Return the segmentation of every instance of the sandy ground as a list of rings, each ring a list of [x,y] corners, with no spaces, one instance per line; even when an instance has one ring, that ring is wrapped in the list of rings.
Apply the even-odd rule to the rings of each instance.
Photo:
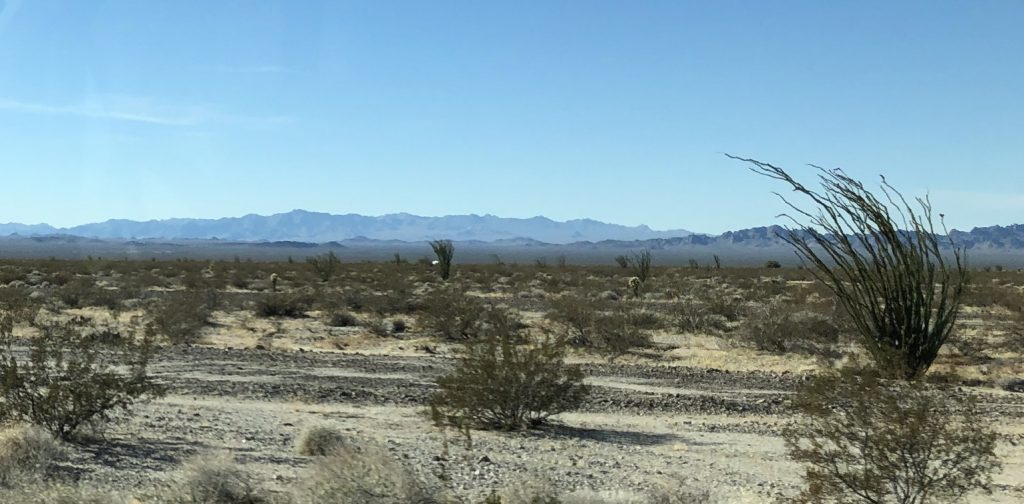
[[[473,432],[471,448],[454,433],[443,434],[426,420],[423,402],[433,389],[433,380],[451,366],[450,355],[430,355],[418,349],[416,341],[370,340],[345,329],[317,339],[285,320],[276,338],[270,338],[272,351],[251,348],[268,337],[258,329],[247,334],[222,333],[211,342],[220,347],[178,347],[164,353],[152,371],[171,388],[168,397],[140,406],[135,417],[110,429],[104,441],[78,448],[64,469],[82,482],[132,491],[160,485],[172,476],[178,464],[196,452],[228,450],[272,488],[282,491],[312,460],[294,453],[295,438],[306,425],[331,425],[359,436],[377,439],[429,481],[470,499],[480,499],[491,491],[524,480],[542,480],[563,490],[647,489],[668,481],[712,492],[716,502],[755,503],[772,502],[794,494],[800,486],[800,468],[786,458],[778,430],[792,419],[784,406],[801,375],[766,363],[757,371],[749,361],[736,370],[689,366],[699,359],[682,358],[655,363],[629,358],[613,363],[579,356],[595,393],[579,411],[559,415],[557,425],[536,432],[514,433]],[[1024,395],[986,389],[970,389],[983,397],[990,419],[1003,435],[998,449],[1004,465],[993,495],[972,495],[965,503],[1024,503]],[[347,338],[349,351],[324,351],[320,341],[330,337]]]

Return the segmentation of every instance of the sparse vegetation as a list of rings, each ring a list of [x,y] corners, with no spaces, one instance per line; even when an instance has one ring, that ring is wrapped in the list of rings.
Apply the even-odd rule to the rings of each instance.
[[[363,440],[357,445],[340,445],[327,455],[316,458],[306,473],[297,485],[296,498],[298,502],[313,504],[354,503],[377,504],[431,504],[436,502],[431,494],[409,469],[389,455],[385,448],[375,443]]]
[[[186,291],[182,292],[168,292],[151,311],[150,328],[173,344],[193,343],[198,339],[200,331],[208,324],[211,313],[208,300],[198,293]]]
[[[508,470],[519,467],[500,447],[513,443],[529,457],[537,450],[574,445],[587,454],[610,450],[622,459],[541,460],[540,471],[565,471],[565,480],[534,496],[554,502],[706,502],[710,497],[679,486],[667,492],[601,486],[622,480],[616,461],[627,467],[636,457],[618,447],[683,445],[707,455],[702,447],[650,432],[635,420],[652,412],[692,411],[714,428],[720,417],[752,412],[770,417],[788,409],[790,385],[861,354],[848,337],[858,333],[832,291],[807,269],[747,267],[660,267],[638,303],[627,294],[630,272],[615,265],[561,265],[560,255],[548,254],[552,265],[539,270],[535,264],[463,264],[456,281],[438,282],[436,268],[381,262],[340,263],[327,283],[307,264],[217,261],[93,261],[87,269],[72,261],[0,262],[9,285],[0,285],[0,303],[20,375],[28,368],[32,346],[47,326],[67,324],[98,349],[151,338],[159,344],[189,343],[163,352],[157,374],[174,395],[144,408],[112,409],[108,418],[127,422],[103,428],[104,420],[86,421],[68,437],[76,441],[62,449],[70,455],[16,477],[18,484],[0,489],[0,501],[22,502],[183,502],[184,472],[166,478],[176,446],[156,441],[162,427],[206,445],[254,447],[260,455],[242,450],[230,464],[252,487],[235,495],[268,503],[333,502],[332,495],[352,495],[347,479],[335,475],[350,468],[334,452],[363,454],[362,431],[399,426],[383,447],[384,466],[430,502],[482,502],[489,488],[506,484]],[[998,430],[1014,426],[1007,404],[1020,391],[1019,364],[1024,273],[981,270],[964,299],[972,323],[960,329],[927,381],[957,386],[935,394],[951,396],[956,413],[965,394],[985,399],[971,407]],[[558,387],[536,386],[526,354],[560,339],[550,376],[586,370],[594,394],[560,403],[552,399]],[[433,403],[434,420],[447,427],[528,430],[518,434],[480,434],[471,446],[438,448],[436,435],[411,434],[410,425],[422,420],[396,415],[389,409],[414,407]],[[98,456],[121,467],[147,458],[137,478],[156,485],[136,490],[122,483],[110,488],[88,488],[112,470],[90,462]],[[115,307],[85,301],[69,309],[51,279],[116,294]],[[287,426],[316,424],[323,411],[344,419],[345,432],[325,428],[319,436]],[[291,472],[267,470],[300,456],[311,457],[297,482]],[[477,374],[454,378],[464,356],[481,353]],[[752,475],[739,482],[759,498],[791,490],[752,486]],[[602,482],[592,491],[566,489],[598,473]],[[287,410],[267,410],[255,401],[269,396],[289,404]],[[662,429],[685,440],[690,424],[668,422]],[[130,366],[113,364],[107,369],[121,381],[132,375]],[[73,410],[71,394],[63,393],[54,414]],[[242,410],[253,419],[243,424],[224,424]],[[445,389],[431,385],[439,376],[460,383]],[[505,415],[507,405],[543,411]],[[993,490],[1003,498],[1010,491],[1001,478]],[[665,459],[669,451],[654,450],[649,463]],[[535,406],[542,398],[562,405],[546,409]],[[520,503],[500,490],[492,499]],[[998,397],[976,384],[1008,391]],[[86,383],[53,380],[66,389]],[[796,427],[808,417],[788,417]],[[235,397],[241,397],[245,410],[235,409]],[[446,356],[460,356],[453,370]],[[10,421],[30,421],[12,412]],[[453,403],[439,402],[446,390]],[[396,499],[382,492],[371,499]],[[486,411],[502,411],[494,421]]]
[[[70,321],[39,324],[40,334],[31,341],[27,359],[19,362],[14,351],[15,341],[8,321],[0,332],[0,393],[6,413],[11,418],[40,426],[61,439],[68,439],[82,426],[110,420],[113,413],[128,411],[138,400],[159,395],[164,390],[146,372],[154,350],[147,336],[141,336],[138,340],[112,332],[97,333],[86,330],[87,320],[79,318]]]
[[[169,504],[262,504],[271,502],[266,491],[258,483],[255,477],[239,465],[232,456],[226,453],[208,453],[191,458],[181,467],[176,481],[157,501]]]
[[[53,462],[65,456],[65,448],[49,432],[37,426],[23,423],[16,423],[4,427],[0,432],[0,488],[39,482],[49,474]]]
[[[423,303],[423,311],[421,315],[421,321],[427,329],[446,339],[452,340],[467,339],[476,336],[478,332],[483,305],[477,298],[470,296],[462,286],[456,284],[452,284],[434,290],[429,293]]]
[[[889,206],[840,169],[828,170],[818,168],[823,193],[809,189],[778,167],[751,159],[734,158],[751,164],[754,172],[782,181],[815,204],[817,214],[810,213],[790,204],[807,222],[787,231],[781,238],[794,247],[801,258],[810,264],[812,273],[832,290],[860,333],[861,341],[879,369],[890,376],[910,380],[920,378],[928,369],[953,330],[969,278],[964,249],[947,238],[943,244],[934,228],[931,205],[927,198],[917,199],[918,211],[900,193],[883,179],[881,190]]]
[[[554,415],[572,409],[583,399],[588,389],[582,382],[583,376],[579,369],[564,362],[566,343],[562,338],[547,337],[533,344],[518,344],[510,338],[497,335],[487,335],[466,345],[453,372],[437,380],[439,389],[430,402],[435,422],[491,429],[514,430],[538,426]]]
[[[319,277],[322,282],[328,282],[339,268],[341,263],[340,259],[336,255],[332,250],[325,254],[309,257],[306,260]]]
[[[927,387],[923,384],[885,381],[876,370],[847,370],[815,379],[800,392],[795,403],[804,417],[783,434],[791,458],[805,465],[805,488],[798,501],[809,503],[873,503],[926,504],[932,502],[958,502],[967,492],[990,489],[993,472],[1001,466],[995,454],[996,434],[980,417],[974,400]]]

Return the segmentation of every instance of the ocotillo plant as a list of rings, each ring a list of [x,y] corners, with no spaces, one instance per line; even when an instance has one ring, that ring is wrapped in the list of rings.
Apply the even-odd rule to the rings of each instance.
[[[810,199],[817,208],[816,214],[805,211],[782,198],[805,222],[786,215],[796,226],[779,236],[795,248],[797,254],[815,276],[832,290],[860,333],[862,342],[880,371],[890,378],[915,380],[925,373],[952,332],[969,279],[965,249],[955,245],[944,228],[945,237],[935,234],[930,200],[917,197],[918,211],[882,177],[880,199],[840,169],[826,170],[817,166],[821,192],[806,188],[781,168],[760,161],[728,156],[752,165],[751,171],[785,182],[796,192]]]

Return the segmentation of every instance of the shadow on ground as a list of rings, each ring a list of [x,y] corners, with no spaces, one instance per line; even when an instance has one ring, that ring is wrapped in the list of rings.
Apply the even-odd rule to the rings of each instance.
[[[577,427],[562,425],[551,425],[532,431],[528,431],[526,435],[541,437],[562,437],[593,441],[612,444],[638,446],[653,446],[684,441],[679,436],[668,434],[650,433],[609,429],[597,429]]]

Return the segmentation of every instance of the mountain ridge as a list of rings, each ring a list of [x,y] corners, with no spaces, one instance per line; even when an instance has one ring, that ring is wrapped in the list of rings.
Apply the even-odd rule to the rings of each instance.
[[[248,214],[242,216],[205,219],[175,218],[140,221],[125,219],[109,219],[105,221],[61,228],[42,224],[29,225],[18,223],[0,224],[0,235],[46,235],[61,234],[104,239],[214,239],[244,241],[288,241],[321,243],[354,239],[417,241],[439,239],[493,241],[498,240],[527,238],[546,243],[564,244],[580,241],[611,239],[636,240],[685,236],[693,233],[683,229],[656,231],[645,225],[631,226],[607,223],[587,218],[557,221],[541,216],[526,218],[505,218],[492,215],[462,214],[429,217],[403,213],[368,216],[357,214],[334,214],[297,209],[289,212],[268,215]]]

